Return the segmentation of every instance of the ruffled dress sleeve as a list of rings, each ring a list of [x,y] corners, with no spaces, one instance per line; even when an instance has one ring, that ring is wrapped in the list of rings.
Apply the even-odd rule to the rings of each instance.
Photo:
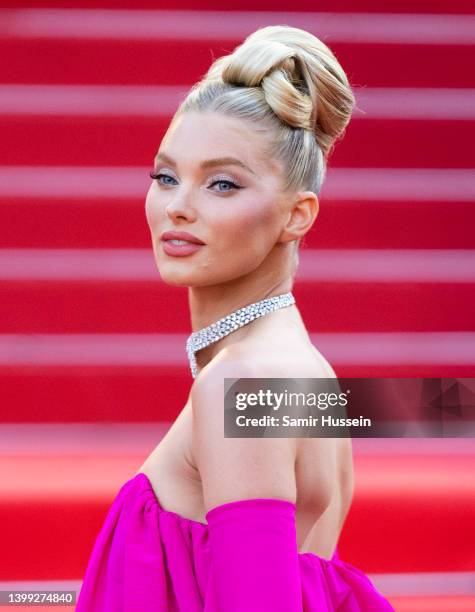
[[[162,507],[147,476],[141,472],[123,485],[111,505],[91,551],[77,602],[76,612],[290,612],[395,612],[393,607],[362,571],[339,558],[336,550],[331,560],[310,553],[298,553],[295,524],[295,505],[288,501],[270,498],[241,500],[214,507],[206,515],[207,524],[183,517]]]

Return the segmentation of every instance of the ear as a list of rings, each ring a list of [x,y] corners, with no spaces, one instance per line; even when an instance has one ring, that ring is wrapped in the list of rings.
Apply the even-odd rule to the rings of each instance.
[[[310,229],[318,215],[319,209],[319,203],[318,198],[314,192],[310,191],[299,192],[295,197],[288,212],[288,217],[287,222],[280,235],[278,241],[283,242],[291,241],[302,238]]]

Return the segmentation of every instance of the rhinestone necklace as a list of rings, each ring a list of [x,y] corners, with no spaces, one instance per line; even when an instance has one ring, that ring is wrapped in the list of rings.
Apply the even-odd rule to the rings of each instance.
[[[241,308],[218,320],[214,323],[191,334],[188,338],[186,344],[186,350],[188,355],[192,376],[196,379],[197,373],[197,366],[195,354],[198,350],[202,349],[215,342],[255,319],[278,309],[295,304],[295,299],[291,292],[275,296],[258,301]]]

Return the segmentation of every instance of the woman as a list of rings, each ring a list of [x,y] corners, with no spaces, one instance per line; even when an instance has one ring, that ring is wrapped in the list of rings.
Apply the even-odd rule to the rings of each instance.
[[[158,151],[145,207],[156,261],[162,279],[168,284],[188,287],[192,330],[186,347],[194,380],[185,406],[171,428],[134,477],[120,488],[95,544],[80,593],[77,611],[108,611],[263,612],[394,610],[361,571],[340,559],[337,552],[338,538],[350,505],[353,492],[351,438],[228,438],[223,435],[223,378],[268,377],[336,377],[331,367],[311,342],[291,291],[298,260],[298,243],[311,228],[318,214],[318,194],[324,177],[329,151],[350,120],[354,99],[346,75],[328,47],[308,32],[285,25],[259,28],[229,55],[216,60],[202,81],[195,85],[176,113]]]

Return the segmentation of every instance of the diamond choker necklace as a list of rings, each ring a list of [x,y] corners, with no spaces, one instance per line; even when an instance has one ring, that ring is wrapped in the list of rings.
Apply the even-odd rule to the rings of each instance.
[[[295,299],[291,292],[275,296],[258,301],[241,308],[218,320],[214,323],[191,334],[188,338],[186,344],[186,348],[193,378],[197,377],[197,366],[195,354],[198,350],[202,349],[215,342],[255,319],[278,309],[295,304]]]

